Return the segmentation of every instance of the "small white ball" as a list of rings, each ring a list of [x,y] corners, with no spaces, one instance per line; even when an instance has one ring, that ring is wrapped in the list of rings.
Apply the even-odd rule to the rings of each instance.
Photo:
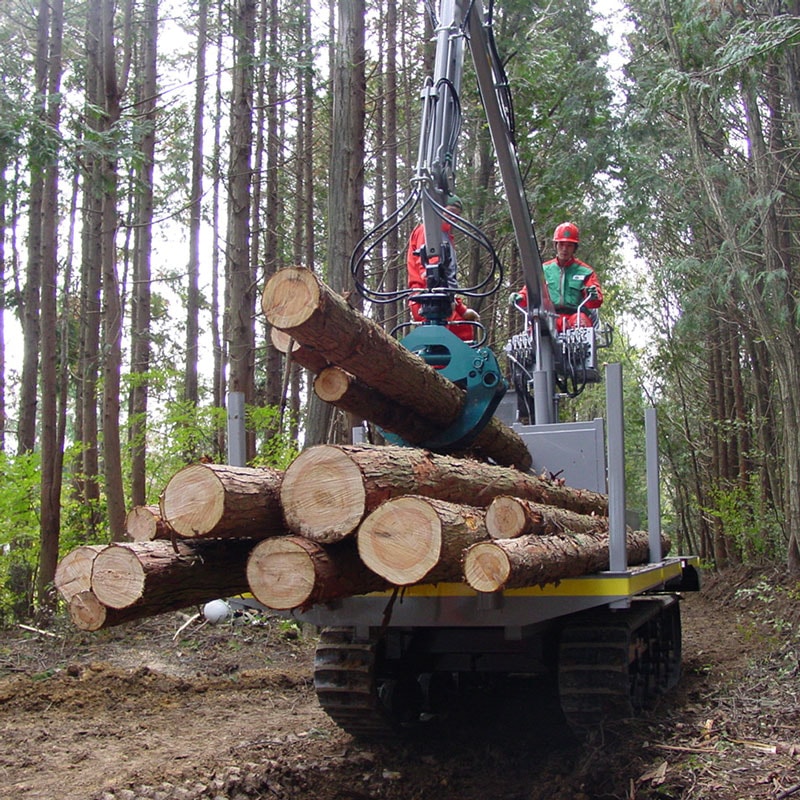
[[[225,600],[219,599],[204,604],[202,612],[204,617],[210,624],[217,624],[224,621],[231,615],[232,611],[228,603]]]

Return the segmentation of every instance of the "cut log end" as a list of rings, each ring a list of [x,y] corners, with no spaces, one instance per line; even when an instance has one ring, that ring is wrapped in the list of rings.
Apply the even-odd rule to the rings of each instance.
[[[183,468],[170,479],[164,491],[161,501],[161,514],[178,535],[185,538],[200,536],[214,528],[224,514],[225,496],[224,488],[216,473],[203,464],[196,464]]]
[[[338,367],[332,366],[324,369],[316,378],[314,382],[314,390],[318,397],[325,402],[334,403],[340,400],[346,393],[353,379],[347,372]]]
[[[100,602],[92,591],[85,590],[75,594],[69,601],[68,608],[70,619],[78,629],[86,631],[97,631],[104,626],[107,614],[107,608]]]
[[[474,590],[481,592],[492,592],[502,589],[509,577],[511,570],[511,564],[505,552],[491,542],[482,542],[471,546],[465,553],[464,560],[464,575],[467,582]]]
[[[442,529],[440,520],[435,510],[425,499],[416,497],[399,497],[385,502],[369,515],[360,526],[357,533],[358,551],[363,562],[374,572],[395,585],[410,585],[421,581],[439,561],[442,544]]]
[[[120,609],[131,605],[141,598],[144,592],[145,572],[135,553],[127,547],[111,545],[98,554],[93,563],[91,584],[93,591],[100,603],[111,608]]]
[[[339,541],[354,531],[366,512],[366,495],[362,473],[353,461],[339,449],[322,445],[307,449],[296,458],[286,470],[281,488],[281,501],[287,526],[294,532],[318,542],[329,543]]]
[[[301,606],[308,600],[315,586],[315,572],[313,563],[308,551],[298,543],[286,538],[282,537],[277,539],[268,539],[261,542],[254,548],[248,559],[247,566],[247,581],[253,594],[257,600],[270,608],[281,610],[287,610]]]
[[[59,593],[66,602],[70,602],[71,598],[77,594],[91,589],[91,577],[93,563],[98,553],[102,550],[102,546],[94,546],[86,545],[78,547],[67,553],[57,566],[55,574],[54,583]]]
[[[320,300],[320,287],[314,274],[307,270],[299,268],[287,268],[278,272],[267,282],[262,295],[262,309],[269,323],[280,329],[290,329],[303,323],[317,310]]]
[[[524,534],[526,527],[526,515],[522,503],[516,498],[509,496],[502,496],[494,499],[488,509],[486,516],[486,527],[490,536],[495,539],[506,538],[514,538]]]

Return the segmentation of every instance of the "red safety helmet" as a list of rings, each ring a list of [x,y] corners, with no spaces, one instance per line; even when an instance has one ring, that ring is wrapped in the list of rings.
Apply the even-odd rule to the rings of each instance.
[[[558,225],[555,230],[553,236],[553,242],[570,242],[578,246],[580,238],[578,226],[570,222],[566,222]]]

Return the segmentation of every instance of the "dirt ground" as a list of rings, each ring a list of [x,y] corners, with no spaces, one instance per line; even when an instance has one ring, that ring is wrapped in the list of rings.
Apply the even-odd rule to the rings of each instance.
[[[737,800],[800,798],[800,704],[798,700],[800,586],[776,573],[741,570],[705,576],[701,593],[687,593],[683,601],[684,674],[678,687],[651,712],[629,724],[607,743],[580,744],[570,736],[548,686],[511,682],[504,690],[479,696],[441,736],[365,746],[337,728],[319,708],[311,683],[315,630],[301,631],[281,618],[247,612],[216,626],[187,614],[171,614],[93,634],[81,633],[58,619],[44,633],[20,628],[0,632],[0,799],[5,800],[249,800],[253,798],[336,800],[650,800],[670,798]]]

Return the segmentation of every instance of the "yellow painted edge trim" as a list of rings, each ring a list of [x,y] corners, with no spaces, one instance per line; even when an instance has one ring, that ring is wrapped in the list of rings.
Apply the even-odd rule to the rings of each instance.
[[[681,573],[683,563],[695,565],[700,564],[697,556],[681,557],[654,565],[648,565],[643,568],[634,568],[624,575],[614,574],[599,574],[566,579],[557,583],[549,583],[545,585],[505,590],[502,594],[507,597],[559,597],[580,596],[615,597],[635,595],[675,577]],[[467,597],[479,594],[465,583],[440,583],[438,584],[418,584],[406,587],[400,587],[400,597]],[[370,593],[363,596],[372,597],[391,596],[394,590]]]

